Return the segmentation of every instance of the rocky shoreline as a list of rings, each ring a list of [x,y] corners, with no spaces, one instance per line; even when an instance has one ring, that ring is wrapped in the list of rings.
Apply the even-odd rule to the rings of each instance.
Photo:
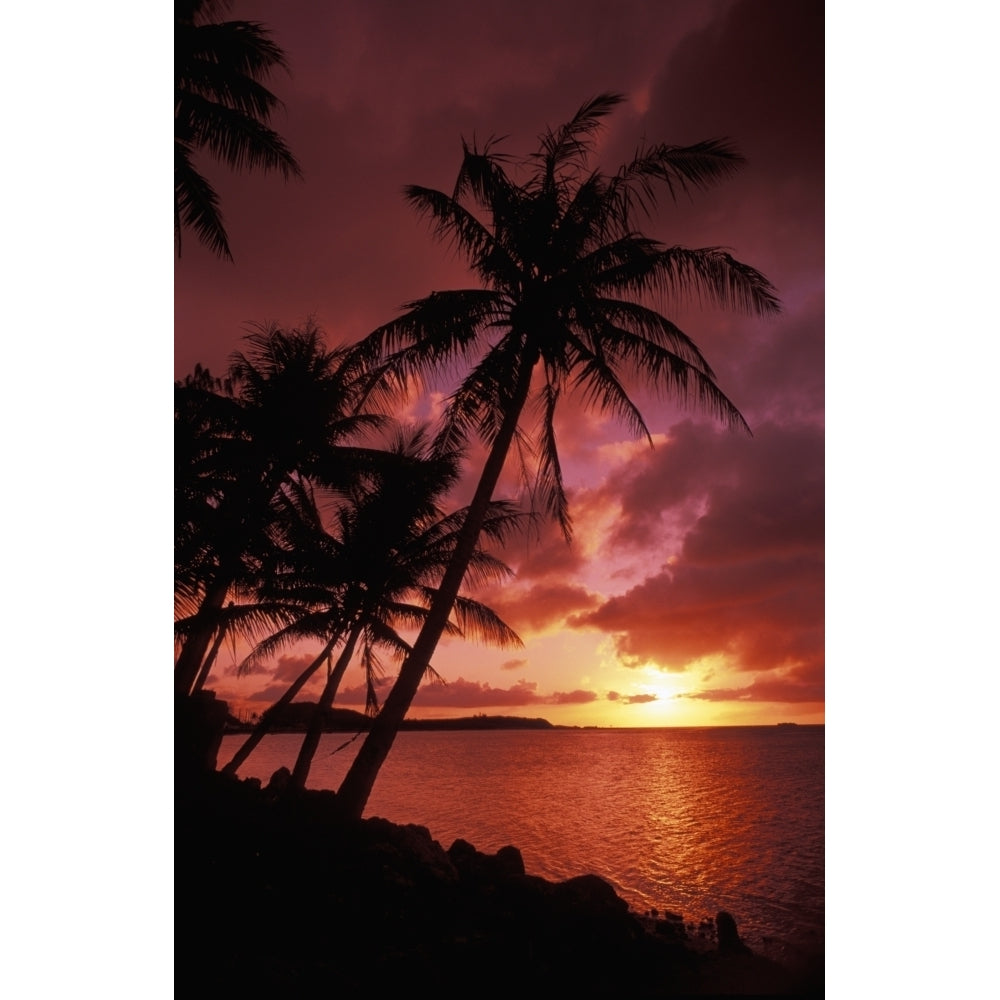
[[[586,873],[558,884],[526,873],[520,852],[512,845],[490,855],[459,839],[446,850],[422,826],[401,826],[376,818],[344,823],[338,816],[333,792],[288,793],[280,771],[266,788],[211,772],[181,769],[175,791],[175,985],[179,995],[213,989],[223,995],[270,992],[291,999],[319,989],[354,998],[388,985],[458,997],[552,992],[597,997],[645,997],[731,995],[823,996],[822,959],[794,969],[755,954],[740,940],[734,917],[720,912],[713,927],[691,935],[681,914],[634,914],[606,881]]]

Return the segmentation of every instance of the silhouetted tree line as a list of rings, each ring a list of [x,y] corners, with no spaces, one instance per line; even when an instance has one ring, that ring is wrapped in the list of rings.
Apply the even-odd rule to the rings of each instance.
[[[203,684],[224,635],[238,632],[257,642],[244,668],[266,660],[286,644],[310,638],[322,649],[281,700],[286,704],[324,664],[327,678],[319,708],[330,707],[349,661],[359,655],[368,679],[370,731],[337,793],[344,814],[359,817],[442,635],[468,636],[507,646],[520,642],[508,626],[462,588],[502,581],[510,571],[481,542],[497,549],[524,518],[515,505],[492,497],[511,452],[519,456],[532,511],[556,519],[569,541],[572,529],[554,428],[558,403],[569,395],[621,420],[634,435],[652,437],[627,387],[637,379],[748,433],[749,429],[695,343],[660,310],[688,297],[751,314],[769,315],[780,306],[766,277],[722,248],[666,246],[640,231],[664,190],[671,198],[704,190],[737,170],[744,161],[725,140],[709,140],[689,146],[645,145],[611,175],[589,167],[594,135],[623,96],[607,92],[585,103],[565,125],[542,132],[536,152],[519,161],[499,152],[496,140],[464,148],[452,193],[410,185],[405,198],[429,223],[434,236],[459,250],[480,282],[476,288],[432,293],[353,346],[327,349],[315,325],[298,330],[258,329],[221,381],[200,368],[176,386],[177,692],[186,696]],[[437,429],[393,430],[393,409],[427,377],[462,370]],[[445,504],[473,436],[485,444],[487,455],[470,506],[450,513]],[[180,134],[189,127],[185,102],[195,74],[182,75],[178,51],[178,149],[183,153],[199,143]],[[294,784],[304,786],[323,722],[319,711],[294,768]],[[375,686],[386,653],[402,664],[383,705],[378,704]],[[244,77],[284,62],[266,45],[255,62],[241,64]],[[260,726],[226,768],[235,772],[264,732]],[[229,164],[252,167],[257,161],[237,154]],[[272,105],[260,95],[255,113],[264,117]],[[393,437],[387,447],[370,444],[378,433]],[[418,629],[412,645],[401,635]]]

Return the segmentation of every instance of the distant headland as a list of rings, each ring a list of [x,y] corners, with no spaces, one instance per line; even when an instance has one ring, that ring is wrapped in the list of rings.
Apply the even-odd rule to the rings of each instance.
[[[576,729],[581,727],[556,725],[543,718],[530,718],[515,716],[478,714],[466,717],[434,719],[405,719],[400,729],[429,731],[442,730],[539,730]],[[263,715],[269,718],[269,731],[276,733],[304,733],[317,707],[315,702],[294,702],[277,710],[269,709]],[[324,732],[358,732],[370,729],[372,719],[362,713],[349,709],[331,707],[324,712]],[[230,715],[226,725],[226,733],[251,732],[256,722],[240,720]]]

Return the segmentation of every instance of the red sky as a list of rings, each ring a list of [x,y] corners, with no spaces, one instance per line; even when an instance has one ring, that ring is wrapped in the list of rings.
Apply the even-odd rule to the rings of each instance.
[[[291,327],[313,315],[332,342],[356,340],[430,290],[468,285],[464,270],[406,206],[400,192],[407,182],[450,190],[461,157],[461,137],[505,135],[504,150],[526,155],[543,127],[564,122],[587,99],[607,89],[627,93],[631,101],[608,120],[595,162],[612,171],[644,140],[680,143],[728,135],[750,161],[740,175],[690,203],[664,204],[647,232],[668,244],[724,245],[769,276],[785,305],[782,316],[767,321],[682,307],[669,313],[697,342],[754,431],[752,439],[725,432],[706,419],[637,393],[657,447],[632,442],[622,428],[594,416],[567,412],[558,425],[576,527],[571,549],[552,531],[505,554],[519,576],[504,592],[483,595],[526,639],[525,649],[506,653],[456,642],[441,647],[433,663],[448,683],[423,687],[413,709],[423,715],[490,713],[543,715],[557,722],[627,726],[824,721],[824,5],[812,0],[697,0],[670,2],[443,2],[236,2],[230,16],[263,21],[286,52],[293,76],[276,76],[270,85],[287,106],[274,122],[303,166],[304,181],[285,184],[276,175],[235,176],[207,161],[202,164],[221,196],[235,264],[214,259],[188,235],[175,270],[175,375],[182,376],[198,362],[220,372],[250,323],[274,320]],[[292,651],[267,673],[237,679],[233,653],[222,654],[213,686],[236,707],[261,709],[311,651]],[[349,675],[341,703],[359,707],[359,675]]]

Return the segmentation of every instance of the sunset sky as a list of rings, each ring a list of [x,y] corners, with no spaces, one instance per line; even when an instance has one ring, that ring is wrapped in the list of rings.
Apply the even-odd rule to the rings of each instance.
[[[333,343],[355,341],[431,290],[471,285],[464,268],[403,202],[402,187],[409,183],[451,191],[464,137],[506,136],[502,149],[518,156],[533,151],[539,131],[567,120],[586,99],[612,89],[630,98],[607,122],[593,162],[612,172],[644,141],[682,144],[729,136],[749,161],[739,175],[689,202],[664,201],[646,231],[666,244],[723,245],[770,277],[785,307],[777,319],[757,319],[679,305],[668,313],[698,344],[753,430],[752,438],[726,431],[704,416],[636,392],[656,447],[635,441],[615,422],[567,407],[556,426],[576,531],[570,548],[553,527],[505,552],[518,577],[501,591],[479,594],[523,636],[524,649],[501,651],[455,641],[441,646],[432,662],[446,684],[423,684],[412,715],[519,714],[568,724],[630,726],[739,724],[824,721],[824,5],[813,0],[624,0],[611,6],[589,0],[401,3],[376,0],[330,4],[236,1],[230,17],[264,21],[287,54],[292,76],[276,75],[269,84],[286,106],[273,122],[304,168],[300,183],[260,174],[236,176],[206,158],[200,162],[220,194],[235,264],[214,258],[187,232],[175,272],[175,377],[185,376],[199,362],[219,374],[250,324],[272,321],[291,327],[313,316]],[[234,676],[243,648],[223,650],[209,685],[236,710],[263,710],[316,652],[307,645],[245,679]],[[443,382],[411,406],[413,419],[432,415],[449,386]],[[351,670],[337,703],[362,708],[361,671]],[[500,495],[516,495],[514,474],[505,478]]]

